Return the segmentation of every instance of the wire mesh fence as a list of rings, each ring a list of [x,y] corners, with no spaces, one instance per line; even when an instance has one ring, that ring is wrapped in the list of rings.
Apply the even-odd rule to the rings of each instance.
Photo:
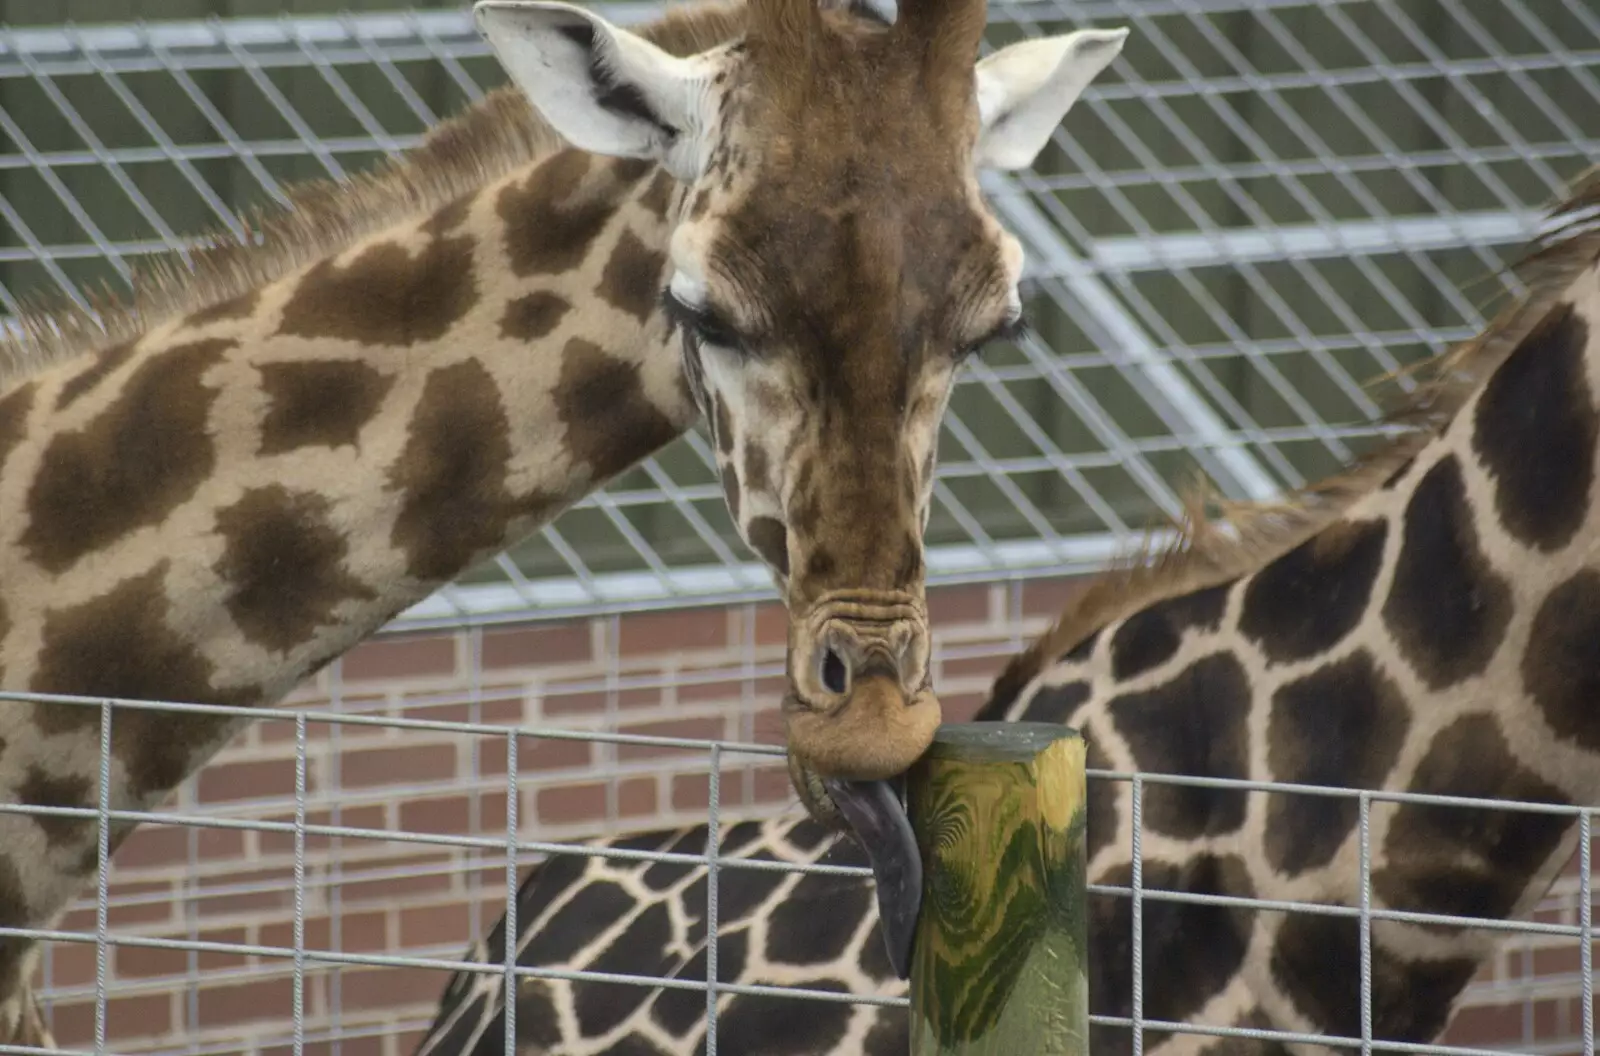
[[[1079,0],[993,0],[988,46],[1089,23],[1132,28],[1125,54],[1087,94],[1033,172],[987,182],[997,213],[1027,246],[1033,339],[998,352],[961,381],[945,428],[928,560],[931,581],[952,584],[935,669],[945,699],[970,707],[998,665],[1056,609],[1043,576],[1092,570],[1176,501],[1187,472],[1198,466],[1230,496],[1263,498],[1331,471],[1386,432],[1366,382],[1477,332],[1494,294],[1512,289],[1493,269],[1537,229],[1539,209],[1600,152],[1600,14],[1588,0]],[[438,632],[361,649],[298,696],[310,708],[261,721],[144,825],[50,936],[43,977],[57,1036],[77,1051],[408,1056],[466,946],[508,908],[514,868],[579,835],[769,815],[790,798],[771,744],[782,639],[758,605],[771,589],[727,524],[709,446],[696,432],[399,620],[395,629]],[[123,284],[142,256],[170,250],[306,177],[343,177],[396,152],[503,78],[462,9],[0,28],[0,308],[40,290]],[[1591,896],[1586,840],[1574,866],[1485,964],[1447,1041],[1532,1052],[1592,1052]],[[1135,1000],[1134,1026],[1254,1036],[1226,1024],[1172,1025],[1146,1019]],[[657,13],[655,3],[592,4],[623,25]],[[455,630],[468,622],[566,618],[540,629]],[[734,603],[646,620],[621,611]],[[61,18],[92,18],[93,0],[70,0]],[[1117,896],[1163,902],[1140,882]]]
[[[746,995],[876,1008],[905,1006],[903,990],[892,984],[849,991],[718,974],[715,962],[697,972],[689,950],[664,974],[648,946],[602,965],[590,960],[556,961],[512,943],[508,954],[462,951],[507,915],[513,935],[542,923],[553,944],[577,947],[570,914],[557,937],[549,914],[518,919],[522,869],[555,854],[606,858],[613,878],[640,877],[654,865],[687,866],[674,882],[689,890],[697,871],[720,874],[728,925],[747,928],[753,903],[737,893],[746,871],[867,879],[866,869],[836,862],[825,844],[767,861],[756,854],[776,844],[720,839],[743,820],[773,814],[771,805],[752,810],[735,792],[744,769],[774,765],[781,750],[770,744],[543,727],[520,723],[307,708],[253,712],[173,702],[112,702],[6,694],[8,700],[44,699],[101,711],[101,774],[110,767],[111,730],[131,709],[250,716],[289,749],[292,778],[287,794],[256,806],[188,800],[147,812],[114,810],[105,799],[85,807],[9,804],[0,813],[32,815],[42,824],[130,822],[181,834],[192,846],[217,836],[242,836],[259,848],[253,877],[208,872],[214,856],[197,852],[192,868],[169,869],[177,888],[126,880],[122,860],[101,871],[69,917],[45,930],[0,929],[0,938],[29,937],[48,943],[44,976],[52,1026],[67,1053],[412,1053],[454,972],[473,974],[498,988],[510,979],[570,980],[593,985],[717,993],[681,1050],[714,1053],[717,1003]],[[1361,895],[1340,906],[1296,897],[1241,896],[1182,889],[1135,865],[1128,883],[1090,882],[1090,895],[1131,902],[1130,978],[1144,980],[1141,924],[1161,907],[1192,906],[1349,919],[1364,934],[1358,984],[1365,1033],[1336,1036],[1274,1029],[1205,1013],[1176,1023],[1146,1010],[1136,981],[1128,1015],[1095,1015],[1095,1026],[1136,1031],[1461,1056],[1508,1051],[1588,1053],[1593,1043],[1592,810],[1565,806],[1090,769],[1090,797],[1131,788],[1134,863],[1162,858],[1140,821],[1152,788],[1178,786],[1258,795],[1336,797],[1356,803]],[[1528,919],[1498,920],[1382,907],[1372,895],[1371,864],[1384,813],[1404,804],[1511,812],[1514,818],[1569,816],[1580,829],[1573,864]],[[553,744],[632,749],[711,776],[698,822],[668,841],[553,839],[525,823],[524,809],[550,775],[524,761]],[[459,751],[502,756],[506,770],[494,781],[501,810],[475,824],[439,825],[402,814],[365,820],[356,806],[341,815],[326,776],[338,738],[357,744],[455,743]],[[1438,1043],[1400,1043],[1372,1030],[1372,929],[1396,923],[1439,926],[1491,935],[1500,946],[1468,989],[1465,1012]],[[717,886],[705,884],[684,908],[703,922],[699,947],[715,946],[719,927]],[[620,926],[629,908],[597,898],[576,925],[595,933]],[[1560,956],[1571,969],[1534,980],[1517,963]],[[509,1052],[518,1027],[510,1015],[476,1020],[475,1031],[504,1031]],[[837,913],[862,912],[867,900],[838,899]]]
[[[1483,305],[1506,284],[1489,273],[1536,228],[1538,211],[1600,146],[1600,18],[1585,0],[1469,4],[1466,0],[1052,0],[992,3],[990,46],[1086,23],[1129,25],[1125,54],[1088,92],[1031,173],[987,181],[998,213],[1026,244],[1036,337],[998,352],[960,382],[943,435],[927,566],[935,583],[1092,569],[1156,517],[1178,511],[1178,490],[1197,467],[1232,497],[1263,498],[1331,471],[1384,432],[1368,382],[1477,330]],[[59,25],[0,31],[0,307],[41,288],[123,283],[141,256],[177,248],[201,228],[237,229],[240,208],[280,199],[288,180],[344,176],[402,149],[503,76],[461,9],[110,25]],[[759,598],[770,588],[727,522],[705,437],[694,433],[405,617],[411,624]],[[626,25],[660,9],[626,1],[596,8]],[[73,0],[65,13],[101,11],[101,0]]]

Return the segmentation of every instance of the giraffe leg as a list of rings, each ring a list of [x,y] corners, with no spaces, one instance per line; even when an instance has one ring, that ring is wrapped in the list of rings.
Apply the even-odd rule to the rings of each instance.
[[[38,958],[39,948],[34,941],[14,939],[0,939],[0,1043],[46,1049],[56,1049],[56,1042],[49,1030],[36,994],[30,982]]]

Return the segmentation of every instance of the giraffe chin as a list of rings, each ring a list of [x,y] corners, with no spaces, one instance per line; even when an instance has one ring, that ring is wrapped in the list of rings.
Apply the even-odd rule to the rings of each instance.
[[[908,979],[923,888],[923,863],[902,797],[903,779],[865,781],[822,779],[822,787],[865,851],[875,878],[880,922],[890,964],[900,979]]]

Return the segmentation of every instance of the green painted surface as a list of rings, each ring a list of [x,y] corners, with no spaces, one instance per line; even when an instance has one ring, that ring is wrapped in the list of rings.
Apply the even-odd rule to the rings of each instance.
[[[924,897],[912,962],[911,1056],[1086,1056],[1088,1022],[1085,907],[1085,744],[1074,730],[1046,724],[961,724],[942,727],[930,752],[911,774],[908,793],[912,821],[925,862]]]

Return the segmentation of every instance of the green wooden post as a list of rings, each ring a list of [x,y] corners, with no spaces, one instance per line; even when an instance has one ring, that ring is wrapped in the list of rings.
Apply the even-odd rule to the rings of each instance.
[[[911,962],[911,1056],[1086,1056],[1088,1047],[1085,904],[1085,744],[1075,730],[1060,725],[1036,723],[969,723],[942,726],[930,750],[909,774],[906,799],[924,863],[923,897]]]

